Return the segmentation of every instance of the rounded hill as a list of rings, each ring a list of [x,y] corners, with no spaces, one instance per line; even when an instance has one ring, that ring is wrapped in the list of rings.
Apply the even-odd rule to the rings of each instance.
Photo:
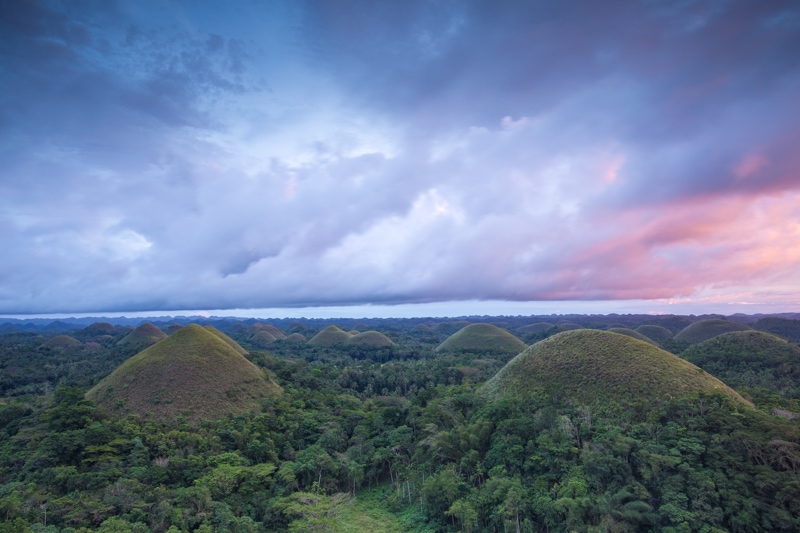
[[[734,387],[762,388],[766,390],[779,392],[783,397],[800,398],[800,347],[774,335],[760,331],[741,331],[722,334],[704,342],[688,347],[681,356]]]
[[[654,325],[642,325],[636,328],[637,332],[653,340],[658,342],[672,339],[674,335],[672,331],[662,326]]]
[[[723,319],[710,319],[696,322],[688,326],[679,332],[674,338],[676,341],[685,342],[693,344],[703,342],[721,334],[736,331],[745,331],[752,328],[740,323]]]
[[[342,330],[338,326],[330,325],[318,333],[307,342],[314,346],[331,346],[345,343],[350,339],[351,334]]]
[[[76,339],[68,335],[58,335],[48,340],[41,345],[41,348],[47,348],[63,350],[77,347],[82,345],[82,343]]]
[[[193,421],[218,419],[229,414],[237,414],[248,411],[259,411],[262,400],[281,393],[280,387],[265,376],[261,370],[246,359],[222,338],[210,330],[191,323],[171,336],[130,358],[87,393],[87,397],[119,417],[133,413],[159,420],[171,420],[181,415]]]
[[[525,343],[507,331],[491,324],[479,323],[468,325],[453,334],[437,347],[435,351],[439,352],[454,351],[494,351],[510,353],[517,353],[527,348]]]
[[[622,403],[639,401],[643,399],[656,400],[677,397],[692,393],[723,393],[736,402],[746,404],[745,400],[721,381],[688,362],[655,346],[627,336],[605,331],[584,329],[561,333],[533,345],[513,359],[482,387],[482,394],[494,398],[510,395],[525,396],[539,391],[560,397],[564,400],[586,404],[609,402]]]
[[[358,333],[350,337],[345,344],[352,345],[377,348],[380,347],[395,346],[395,343],[383,334],[379,332],[370,330],[360,333]]]
[[[117,343],[123,345],[141,346],[142,348],[150,346],[163,339],[169,336],[150,322],[145,322],[137,327]]]
[[[766,317],[759,320],[753,325],[754,329],[763,331],[774,334],[794,342],[800,342],[800,320],[777,317]]]
[[[645,335],[635,330],[625,327],[615,327],[607,329],[607,331],[624,335],[655,345],[657,344]]]

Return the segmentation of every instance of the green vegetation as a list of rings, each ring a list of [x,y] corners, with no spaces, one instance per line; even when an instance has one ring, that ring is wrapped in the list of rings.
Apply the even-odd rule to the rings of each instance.
[[[393,346],[396,344],[383,334],[376,331],[364,331],[366,332],[354,334],[348,339],[346,340],[346,344],[359,346],[372,347],[382,347]]]
[[[720,393],[743,405],[745,401],[738,394],[716,378],[684,360],[652,345],[624,335],[597,330],[583,329],[559,334],[533,345],[513,359],[494,377],[485,384],[482,390],[488,397],[498,399],[509,395],[522,398],[541,393],[586,405],[611,402],[624,405],[639,402],[659,402],[693,393],[713,394]]]
[[[150,322],[145,322],[133,330],[120,340],[119,344],[123,345],[128,344],[135,346],[141,349],[148,347],[169,336]]]
[[[331,325],[322,330],[308,341],[308,343],[314,346],[332,346],[346,343],[350,339],[351,334],[342,330],[337,326]]]
[[[776,393],[785,398],[800,399],[800,347],[771,334],[759,331],[743,331],[722,334],[702,343],[690,346],[681,356],[739,390],[746,390],[749,395],[760,398],[755,403],[771,404],[770,397]]]
[[[628,336],[654,345],[658,344],[645,335],[635,330],[629,328],[623,327],[615,327],[613,328],[609,328],[607,331]]]
[[[228,335],[220,331],[212,326],[204,326],[204,330],[205,329],[213,334],[224,342],[240,355],[247,355],[248,352],[240,345]]]
[[[674,336],[673,332],[663,326],[653,325],[642,325],[637,327],[635,331],[657,342],[665,341],[673,338]]]
[[[70,336],[66,335],[59,335],[48,340],[41,345],[42,348],[61,349],[67,349],[79,347],[83,344],[76,339]]]
[[[742,323],[721,319],[711,319],[696,322],[688,326],[675,335],[674,340],[687,343],[698,343],[703,342],[721,334],[736,331],[744,331],[752,329]]]
[[[767,317],[759,320],[753,325],[754,329],[767,332],[781,337],[794,342],[800,342],[800,320],[790,319],[778,317]]]
[[[436,348],[436,352],[470,351],[472,352],[489,351],[512,353],[518,353],[528,347],[526,344],[507,331],[490,324],[469,324],[452,335]]]
[[[797,359],[796,346],[760,332],[731,333],[688,348],[686,356],[701,355],[708,372],[649,344],[607,331],[580,329],[549,337],[518,355],[494,351],[434,351],[445,335],[416,326],[433,320],[362,319],[341,324],[384,334],[393,346],[325,345],[276,339],[264,351],[253,348],[252,320],[206,322],[251,350],[246,359],[212,331],[192,324],[133,357],[131,345],[118,343],[127,330],[85,338],[79,329],[0,333],[0,532],[86,533],[97,532],[217,533],[305,531],[457,533],[541,532],[791,532],[800,531],[800,424],[790,386]],[[201,383],[199,397],[213,397],[229,411],[210,413],[197,395],[182,412],[157,418],[155,411],[179,400],[164,394],[152,398],[147,412],[118,412],[85,390],[116,380],[109,395],[126,404],[124,377],[140,371],[149,377],[144,386],[154,391],[163,377],[172,376],[168,392]],[[225,386],[203,379],[235,373],[237,368],[272,378],[283,392],[268,394],[247,410],[239,411]],[[639,327],[652,316],[568,316],[580,328]],[[306,335],[324,329],[330,321],[275,321],[282,331]],[[712,364],[730,372],[728,379],[754,400],[756,410],[711,375]],[[86,342],[72,349],[39,349],[42,344],[64,332]],[[513,330],[547,317],[480,317]],[[753,376],[759,378],[759,386],[738,385]],[[181,369],[167,366],[183,360]]]
[[[540,322],[532,324],[526,325],[521,327],[515,330],[522,334],[535,333],[540,333],[555,327],[555,325],[551,323],[547,322]]]
[[[262,400],[280,393],[280,388],[220,337],[209,330],[196,325],[189,325],[162,341],[141,352],[124,363],[109,376],[89,391],[87,397],[117,416],[135,413],[147,419],[168,420],[179,417],[193,421],[217,419],[230,413],[237,414],[248,411],[259,412]]]

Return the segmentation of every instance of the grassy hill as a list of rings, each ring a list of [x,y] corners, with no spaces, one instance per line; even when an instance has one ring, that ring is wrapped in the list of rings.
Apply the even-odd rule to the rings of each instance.
[[[723,319],[711,319],[696,322],[688,326],[675,335],[674,340],[681,342],[696,343],[700,343],[722,334],[735,331],[744,331],[752,329],[744,324]]]
[[[736,402],[746,403],[738,394],[716,378],[688,362],[655,346],[627,336],[605,331],[584,329],[561,333],[533,345],[513,359],[481,388],[482,393],[491,398],[499,398],[509,394],[524,396],[540,391],[546,394],[560,397],[562,401],[570,401],[586,404],[610,401],[623,403],[679,397],[691,393],[708,393],[721,392]]]
[[[517,328],[517,332],[521,334],[540,333],[548,330],[556,326],[549,322],[538,322],[536,323],[530,324]]]
[[[768,393],[777,392],[782,396],[788,398],[800,398],[800,347],[774,335],[759,331],[740,331],[722,334],[704,342],[691,346],[682,354],[684,358],[736,388],[764,389]]]
[[[82,343],[76,339],[70,336],[66,335],[58,335],[48,340],[41,345],[41,348],[47,348],[64,350],[81,346]]]
[[[347,339],[346,344],[369,347],[376,347],[395,346],[395,343],[383,334],[376,331],[364,331],[366,332],[356,334]]]
[[[230,337],[212,326],[203,326],[204,329],[210,332],[216,336],[221,340],[227,344],[235,351],[241,355],[246,355],[248,352],[234,340]]]
[[[655,345],[658,344],[652,340],[645,335],[635,330],[629,328],[623,327],[616,327],[610,328],[607,331],[624,335]]]
[[[290,342],[306,342],[306,337],[300,333],[295,332],[287,336],[285,340],[286,340]]]
[[[635,331],[657,342],[665,341],[673,338],[674,334],[672,331],[662,326],[654,325],[642,325],[637,327]]]
[[[103,335],[115,335],[119,333],[118,329],[110,323],[104,322],[96,322],[92,324],[81,330],[81,333],[88,335],[98,336]]]
[[[800,342],[800,320],[789,319],[778,317],[768,317],[758,320],[752,327],[757,330],[768,332],[794,342]]]
[[[308,341],[309,344],[315,346],[330,346],[347,343],[351,336],[348,332],[343,331],[338,326],[330,325],[318,333]]]
[[[132,413],[159,420],[166,420],[181,416],[193,421],[219,418],[231,413],[236,414],[248,411],[259,411],[262,399],[281,393],[280,387],[266,377],[260,369],[251,363],[213,331],[191,323],[171,336],[130,358],[87,393],[87,397],[119,417]]]
[[[250,338],[250,342],[254,345],[259,348],[267,348],[268,346],[276,341],[276,339],[269,331],[261,330],[256,333]]]
[[[154,344],[159,341],[168,337],[168,335],[150,322],[147,322],[137,327],[117,343],[123,345],[141,346],[143,348],[147,347]]]
[[[451,335],[471,324],[470,322],[466,321],[457,321],[453,322],[442,322],[435,325],[432,328],[436,333],[446,335]]]
[[[495,351],[511,353],[517,353],[527,348],[526,344],[512,334],[505,330],[489,324],[469,324],[449,337],[436,348],[436,352],[459,351]]]

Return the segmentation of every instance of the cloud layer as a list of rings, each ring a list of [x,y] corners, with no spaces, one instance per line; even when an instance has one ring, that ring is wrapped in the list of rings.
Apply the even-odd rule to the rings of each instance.
[[[287,2],[208,5],[192,2],[29,2],[0,4],[0,246],[0,313],[25,313],[247,308],[482,300],[716,299],[800,307],[800,104],[800,10],[794,2],[504,2]]]

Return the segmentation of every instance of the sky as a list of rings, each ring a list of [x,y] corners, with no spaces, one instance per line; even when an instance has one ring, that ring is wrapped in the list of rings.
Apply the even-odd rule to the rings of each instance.
[[[800,312],[800,5],[793,1],[518,1],[420,0],[386,1],[27,0],[0,4],[0,316],[191,311],[292,310],[355,316],[505,314],[561,312],[746,313]]]

